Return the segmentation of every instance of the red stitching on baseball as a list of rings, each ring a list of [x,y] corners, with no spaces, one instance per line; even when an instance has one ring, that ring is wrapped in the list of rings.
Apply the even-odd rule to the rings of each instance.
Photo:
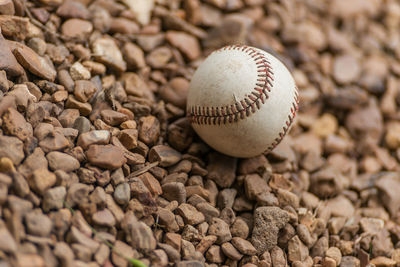
[[[294,103],[293,101],[292,104],[293,108],[291,108],[291,112],[288,116],[288,118],[285,123],[288,126],[286,127],[284,126],[279,134],[279,138],[276,138],[274,142],[271,145],[264,153],[267,153],[274,149],[281,141],[287,133],[290,128],[291,124],[293,123],[296,116],[296,112],[298,111],[299,107],[299,100],[297,86],[295,89]]]

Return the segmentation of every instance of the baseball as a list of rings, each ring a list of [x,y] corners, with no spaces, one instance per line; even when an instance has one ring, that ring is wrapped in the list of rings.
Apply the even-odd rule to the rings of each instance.
[[[220,152],[230,156],[246,158],[256,156],[270,151],[277,146],[289,130],[294,120],[298,106],[298,92],[292,75],[280,60],[268,53],[260,49],[248,46],[238,45],[224,47],[215,51],[207,57],[195,72],[190,84],[187,102],[187,115],[195,131],[208,145]]]

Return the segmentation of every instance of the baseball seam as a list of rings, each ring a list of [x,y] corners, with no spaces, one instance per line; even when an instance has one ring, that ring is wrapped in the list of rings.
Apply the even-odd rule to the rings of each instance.
[[[270,92],[273,87],[273,83],[274,79],[271,65],[268,59],[262,53],[251,47],[243,45],[229,45],[231,46],[226,46],[216,51],[234,50],[241,51],[247,54],[255,61],[257,69],[257,81],[251,93],[245,96],[245,98],[230,105],[217,107],[193,106],[187,108],[187,116],[192,124],[218,125],[236,122],[244,119],[257,111],[263,103],[264,105],[269,97],[268,93]],[[268,152],[277,146],[286,134],[294,120],[299,102],[297,88],[295,88],[295,94],[290,113],[281,131],[278,136],[267,150]]]
[[[257,82],[252,92],[243,99],[233,104],[220,107],[213,107],[198,106],[188,107],[188,115],[190,122],[198,124],[209,124],[217,125],[236,122],[240,119],[247,117],[256,112],[256,109],[261,109],[261,104],[265,104],[265,100],[269,98],[268,94],[273,86],[273,75],[272,68],[269,61],[262,53],[251,47],[245,46],[236,45],[232,46],[226,46],[216,51],[227,50],[238,50],[246,53],[255,61],[257,68]]]
[[[299,98],[298,94],[297,87],[295,88],[295,92],[294,101],[292,102],[292,106],[290,112],[290,113],[288,116],[288,118],[285,123],[286,126],[284,126],[282,127],[282,131],[280,132],[279,133],[277,138],[275,138],[274,142],[270,145],[265,153],[269,152],[275,148],[282,140],[283,138],[287,133],[296,116],[296,112],[298,111],[299,105]]]

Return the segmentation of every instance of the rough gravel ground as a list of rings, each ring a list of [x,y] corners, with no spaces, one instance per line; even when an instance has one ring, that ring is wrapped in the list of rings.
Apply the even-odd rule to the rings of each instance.
[[[199,266],[330,267],[400,266],[400,31],[400,2],[393,0],[313,0],[303,1],[231,0],[69,0],[0,0],[0,267],[49,267],[124,267],[129,265],[127,259],[136,259],[149,266],[195,267]],[[264,49],[279,56],[293,73],[300,92],[300,108],[297,120],[289,135],[272,153],[249,159],[235,159],[217,153],[205,145],[193,132],[185,116],[185,104],[189,81],[195,69],[210,52],[228,44],[247,44]]]

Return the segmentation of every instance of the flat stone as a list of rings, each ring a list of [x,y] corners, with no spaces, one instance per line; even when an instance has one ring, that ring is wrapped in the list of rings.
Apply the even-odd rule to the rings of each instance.
[[[116,221],[113,215],[108,209],[104,209],[96,212],[92,215],[92,219],[94,223],[101,226],[112,227],[116,224]]]
[[[163,192],[161,186],[159,182],[153,175],[148,172],[138,176],[138,178],[142,180],[144,184],[154,196],[157,196],[162,194]]]
[[[396,149],[400,147],[400,123],[398,122],[391,122],[386,125],[387,128],[385,136],[385,142],[387,146],[391,149]]]
[[[255,255],[257,251],[256,250],[254,246],[248,241],[245,239],[238,237],[233,237],[231,241],[231,242],[235,247],[237,249],[243,254],[248,255]]]
[[[257,174],[250,174],[245,176],[244,181],[244,185],[246,196],[251,200],[256,200],[256,198],[259,194],[270,191],[270,189],[266,181],[263,179]]]
[[[196,247],[196,251],[198,251],[202,253],[204,253],[216,242],[217,238],[216,236],[212,235],[208,235],[201,239],[201,240],[197,246]]]
[[[152,11],[154,7],[155,1],[153,0],[125,0],[125,3],[129,6],[130,10],[134,13],[137,20],[140,24],[145,25],[149,24],[151,17]]]
[[[122,123],[123,122],[128,120],[128,116],[126,114],[112,110],[102,110],[100,113],[102,120],[109,125],[114,126],[116,126]]]
[[[42,256],[29,253],[17,253],[16,256],[17,263],[15,263],[19,266],[27,266],[31,265],[36,266],[45,266],[45,261]]]
[[[136,251],[129,245],[119,240],[117,240],[114,245],[115,249],[112,251],[111,256],[112,262],[117,266],[129,266],[127,260],[123,257],[120,255],[124,255],[125,257],[134,258],[136,257],[137,251]],[[117,253],[117,251],[119,252],[121,253]]]
[[[129,221],[129,223],[131,226],[129,232],[129,233],[131,237],[131,244],[133,248],[143,251],[150,251],[155,249],[156,247],[156,240],[150,227],[145,224],[145,223],[137,221],[136,219]]]
[[[52,151],[46,155],[50,169],[54,171],[58,170],[62,170],[66,172],[70,172],[76,170],[80,167],[80,165],[79,161],[75,158],[65,153],[60,152],[56,151]]]
[[[66,191],[65,187],[61,186],[57,187],[55,187],[47,190],[45,194],[44,194],[42,206],[44,211],[48,212],[51,210],[57,210],[63,208],[64,204],[64,200],[66,195]]]
[[[68,97],[68,92],[64,90],[60,91],[58,91],[53,94],[52,97],[52,102],[57,103],[65,101]]]
[[[10,253],[15,253],[17,250],[17,245],[13,237],[9,231],[8,231],[7,227],[3,226],[1,227],[0,228],[0,249],[3,251]]]
[[[172,57],[172,51],[167,47],[163,46],[155,49],[146,57],[146,61],[152,68],[156,68],[155,69],[164,67],[170,60]]]
[[[236,44],[245,44],[249,30],[254,22],[250,18],[243,14],[233,14],[224,17],[221,22],[210,30],[207,37],[204,41],[204,46],[214,48],[216,49],[225,45]]]
[[[93,76],[96,75],[103,75],[106,73],[106,69],[107,70],[105,65],[101,63],[96,62],[89,60],[87,60],[82,63],[82,64],[85,68],[89,70]]]
[[[348,19],[358,15],[364,14],[368,12],[369,13],[373,13],[373,10],[377,10],[376,9],[377,2],[375,5],[373,1],[352,1],[351,4],[350,4],[345,1],[339,0],[335,0],[330,3],[330,6],[331,14],[338,17],[342,19]]]
[[[339,196],[331,199],[327,201],[325,208],[326,209],[330,211],[331,211],[331,216],[335,216],[342,217],[350,218],[355,215],[354,214],[355,210],[354,206],[350,200],[342,195]]]
[[[13,37],[18,39],[20,40],[24,40],[27,36],[29,33],[30,23],[28,18],[24,18],[19,16],[6,15],[2,15],[1,17],[0,15],[0,27],[3,35],[7,37],[13,38]]]
[[[384,221],[381,219],[375,218],[371,218],[363,217],[365,218],[361,218],[360,223],[361,228],[363,231],[372,235],[375,235],[379,233],[384,227]]]
[[[2,158],[0,158],[0,172],[6,173],[10,173],[15,172],[15,168],[13,163],[12,163],[11,159],[4,157]]]
[[[142,68],[146,66],[145,58],[144,57],[144,53],[142,49],[134,43],[126,42],[123,47],[122,50],[123,55],[125,60],[126,61],[129,68],[138,69]]]
[[[175,77],[168,82],[168,84],[160,88],[159,93],[160,97],[165,101],[170,103],[180,108],[185,108],[186,106],[186,102],[189,86],[189,81],[184,78],[180,77]]]
[[[137,129],[125,129],[119,132],[119,139],[126,149],[130,150],[136,148],[138,144],[138,133]]]
[[[357,59],[353,56],[349,54],[344,54],[346,55],[341,55],[335,58],[333,65],[333,76],[338,83],[343,84],[352,83],[350,82],[356,81],[359,76],[361,72],[360,64],[359,64]]]
[[[224,256],[222,252],[221,247],[216,245],[214,245],[210,247],[206,254],[206,258],[209,262],[218,264],[219,263],[223,263],[224,261]]]
[[[170,201],[176,200],[178,203],[182,203],[186,202],[186,192],[185,185],[181,183],[177,182],[172,182],[164,184],[163,183],[162,189],[163,193],[162,196]]]
[[[236,261],[240,260],[243,256],[231,243],[227,242],[221,245],[222,252],[229,258]]]
[[[93,82],[86,80],[76,80],[75,82],[74,95],[77,100],[86,103],[84,102],[88,102],[90,100],[97,90],[97,88]]]
[[[308,249],[301,241],[297,235],[296,234],[288,243],[288,257],[289,261],[293,262],[298,261],[304,262],[306,258],[307,258],[309,253]]]
[[[63,127],[68,128],[70,128],[73,124],[75,120],[79,117],[80,113],[78,109],[64,109],[60,115],[59,114],[58,119]],[[64,92],[66,92],[65,90]]]
[[[24,159],[23,142],[16,137],[12,137],[0,135],[0,158],[2,157],[6,157],[10,159],[11,159],[14,164],[15,165],[19,165],[19,163]]]
[[[397,212],[398,208],[397,208],[400,203],[400,197],[397,190],[400,190],[400,181],[399,177],[397,173],[387,173],[379,178],[375,183],[375,185],[380,193],[379,195],[381,200],[383,204],[391,214],[395,214]]]
[[[109,38],[98,38],[92,45],[92,49],[96,60],[118,71],[122,72],[126,71],[126,63],[123,58],[121,52],[113,39]]]
[[[164,237],[164,242],[169,245],[170,245],[178,251],[181,251],[182,236],[180,234],[174,233],[166,233]]]
[[[74,253],[68,244],[64,242],[57,242],[54,247],[54,255],[62,261],[63,263],[68,264],[73,264],[74,257]]]
[[[38,138],[40,140],[39,145],[42,149],[45,152],[56,151],[64,149],[71,145],[69,141],[60,130],[61,129],[55,129],[55,130],[51,132],[52,133],[46,136],[41,140]]]
[[[190,224],[191,225],[195,225],[200,223],[204,221],[205,219],[204,215],[201,212],[197,211],[197,209],[191,205],[190,204],[182,203],[177,209],[178,214],[182,216],[186,223]]]
[[[9,82],[7,78],[7,74],[5,70],[0,70],[0,91],[1,91],[5,92],[9,90],[11,84]]]
[[[77,18],[86,20],[90,18],[90,13],[83,3],[82,3],[78,1],[65,1],[64,3],[59,6],[56,12],[57,15],[63,18]]]
[[[211,222],[208,230],[208,234],[217,236],[217,240],[216,243],[218,244],[222,244],[226,242],[229,242],[232,238],[231,232],[230,231],[229,226],[226,222],[219,218],[213,218]]]
[[[139,35],[137,38],[137,42],[138,44],[144,51],[149,52],[161,44],[165,41],[165,34],[163,33],[157,33],[159,34],[155,34],[147,35],[148,34]]]
[[[209,153],[209,163],[207,166],[208,173],[207,177],[212,180],[221,187],[226,188],[231,186],[235,180],[236,177],[237,159],[232,157],[226,156],[219,153]]]
[[[165,251],[165,252],[168,256],[169,261],[172,262],[177,262],[178,265],[181,258],[180,254],[176,249],[171,246],[167,244],[161,243],[159,243],[158,246]]]
[[[190,61],[195,60],[200,57],[201,53],[200,46],[198,41],[197,38],[184,32],[172,31],[168,31],[165,37],[168,42],[173,46],[180,50]]]
[[[168,230],[172,232],[175,232],[179,230],[179,227],[175,219],[175,214],[169,210],[165,208],[158,207],[158,209],[156,213],[159,218],[159,223],[164,226],[167,227]]]
[[[15,10],[14,5],[12,0],[2,0],[0,3],[0,14],[3,15],[13,15],[15,14]]]
[[[124,212],[121,208],[113,199],[111,195],[107,194],[105,194],[106,196],[106,206],[113,214],[117,222],[120,223],[122,220],[124,216]]]
[[[179,31],[186,32],[200,39],[204,39],[207,35],[207,33],[202,29],[191,24],[191,23],[184,19],[179,16],[175,16],[177,15],[173,12],[169,10],[158,5],[155,9],[154,12],[158,16],[162,17],[164,23],[170,27]]]
[[[18,62],[15,57],[12,53],[9,46],[7,41],[5,40],[0,31],[0,56],[2,59],[0,63],[0,70],[5,70],[7,74],[8,75],[12,77],[13,76],[19,76],[23,74],[24,73],[24,69],[22,67]]]
[[[150,145],[155,144],[160,134],[160,124],[157,118],[153,116],[145,116],[140,119],[139,130],[139,139],[147,145]]]
[[[237,237],[239,237],[245,239],[248,237],[250,231],[249,226],[241,217],[238,217],[233,223],[231,226],[231,230],[232,236]]]
[[[374,264],[376,266],[387,267],[396,266],[397,262],[395,260],[382,256],[378,256],[378,257],[371,259],[370,264]]]
[[[39,212],[34,211],[29,213],[25,216],[25,220],[27,228],[27,232],[30,234],[45,237],[49,236],[50,233],[52,229],[53,225],[52,221],[45,215],[40,212]]]
[[[72,126],[73,128],[78,130],[79,134],[81,134],[89,132],[91,128],[91,124],[90,120],[83,116],[79,116],[74,122]]]
[[[70,68],[70,74],[71,78],[75,81],[82,80],[89,80],[91,77],[91,73],[84,65],[79,62],[75,62]],[[79,94],[78,97],[80,96]],[[87,101],[82,101],[85,102]]]
[[[99,242],[96,241],[90,237],[83,233],[77,228],[75,226],[71,226],[67,239],[73,242],[75,242],[85,246],[85,247],[89,248],[92,253],[93,253],[98,249],[100,245]]]
[[[191,242],[184,239],[182,239],[182,247],[181,252],[183,260],[184,259],[190,259],[194,258],[197,253],[196,253],[194,245]]]
[[[131,197],[130,187],[128,183],[121,183],[115,187],[115,190],[113,195],[115,200],[118,204],[123,205],[128,204],[129,201]]]
[[[340,267],[360,267],[360,260],[357,258],[353,256],[344,256],[342,259]]]
[[[158,161],[160,166],[162,167],[166,167],[171,166],[175,164],[180,160],[182,156],[179,152],[168,146],[164,145],[156,145],[158,146],[153,146],[149,152],[149,161],[152,162]]]
[[[54,173],[50,172],[46,169],[36,169],[31,176],[28,181],[31,186],[35,191],[41,195],[44,195],[45,192],[56,183],[56,176]]]
[[[25,140],[33,135],[33,129],[31,125],[32,124],[27,123],[23,115],[13,108],[9,108],[3,115],[2,120],[3,118],[3,127],[2,127],[6,134],[15,136],[19,138],[20,140],[25,141]]]
[[[336,266],[340,265],[342,256],[342,254],[339,248],[335,247],[331,247],[325,252],[325,256],[334,259]]]
[[[20,46],[13,51],[14,54],[18,62],[25,68],[35,75],[52,82],[55,80],[56,75],[56,71],[49,61],[44,58],[40,56],[30,48],[27,46],[20,44]]]
[[[202,202],[197,204],[196,207],[205,217],[207,222],[209,222],[215,217],[219,217],[220,215],[220,211],[216,208],[212,206],[212,205],[206,202]]]
[[[27,43],[28,46],[35,51],[38,55],[43,56],[44,56],[45,52],[46,52],[47,46],[46,42],[43,39],[35,37],[30,39],[29,40]]]
[[[93,26],[91,22],[85,20],[74,18],[66,20],[63,24],[62,23],[61,30],[62,34],[69,38],[75,38],[82,39],[88,36],[93,30]]]
[[[94,165],[102,168],[114,170],[120,167],[127,162],[123,152],[121,148],[111,145],[93,145],[89,147],[86,153],[89,162]]]
[[[74,89],[74,82],[70,75],[70,73],[65,69],[61,69],[63,70],[59,70],[58,73],[57,77],[60,84],[64,86],[67,91],[71,93]]]
[[[109,33],[118,33],[127,35],[131,35],[138,34],[140,30],[139,25],[134,21],[133,20],[121,17],[116,17],[118,18],[113,18],[111,21]]]
[[[54,45],[50,43],[46,43],[46,53],[55,64],[60,64],[64,62],[70,55],[70,51],[62,44],[56,45]]]
[[[109,143],[110,137],[111,136],[109,131],[105,130],[93,130],[95,131],[86,132],[81,134],[78,138],[77,144],[83,148],[84,149],[88,148],[91,145],[95,144],[100,145],[104,145]]]
[[[152,261],[152,262],[155,266],[156,264],[160,266],[167,266],[169,262],[169,260],[167,254],[164,250],[160,249],[157,249],[153,251],[150,257],[151,257]]]
[[[372,247],[371,251],[371,255],[374,257],[381,255],[385,255],[387,256],[392,255],[387,251],[393,251],[393,244],[391,241],[390,234],[388,230],[386,229],[381,229],[375,236],[371,243],[371,247]]]

